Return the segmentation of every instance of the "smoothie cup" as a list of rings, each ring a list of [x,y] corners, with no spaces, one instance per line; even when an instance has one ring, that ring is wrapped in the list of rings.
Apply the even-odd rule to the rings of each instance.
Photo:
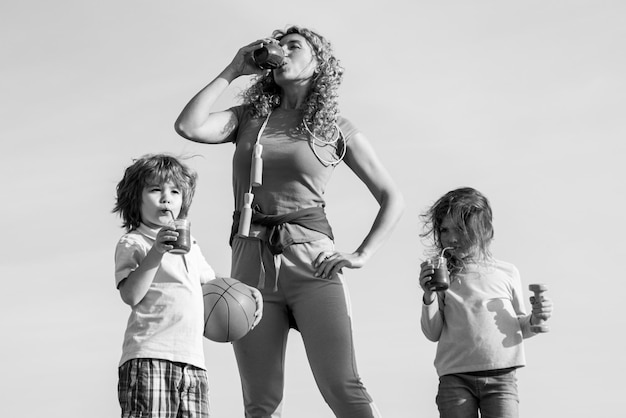
[[[176,231],[179,234],[176,241],[172,241],[168,243],[174,247],[169,253],[176,254],[185,254],[189,252],[191,247],[190,228],[190,221],[187,219],[175,219],[172,223]]]
[[[448,289],[450,282],[449,277],[449,273],[447,267],[447,260],[444,256],[439,256],[431,259],[431,263],[434,269],[434,272],[430,280],[426,284],[431,291],[444,291]]]

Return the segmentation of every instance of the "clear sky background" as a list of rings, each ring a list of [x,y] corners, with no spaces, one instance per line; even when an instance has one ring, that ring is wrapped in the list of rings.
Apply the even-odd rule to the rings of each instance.
[[[611,417],[623,414],[625,321],[621,304],[626,288],[623,271],[625,226],[626,6],[622,1],[476,1],[390,0],[379,2],[329,0],[280,2],[183,0],[81,1],[4,0],[0,5],[0,165],[3,181],[1,264],[1,415],[9,417],[119,417],[116,370],[128,312],[113,284],[113,249],[123,230],[113,213],[115,186],[132,159],[153,151],[196,156],[188,162],[199,174],[199,187],[191,213],[193,231],[210,263],[220,273],[229,274],[228,234],[233,206],[230,186],[232,145],[204,146],[183,140],[173,131],[173,123],[185,103],[228,64],[239,47],[292,23],[312,27],[330,39],[346,71],[340,102],[342,114],[352,120],[368,137],[405,194],[408,209],[388,242],[364,268],[345,272],[352,296],[357,358],[363,380],[386,418],[434,417],[437,378],[433,364],[435,345],[424,338],[419,327],[420,297],[417,274],[424,252],[418,215],[449,189],[471,185],[489,196],[495,215],[494,256],[513,263],[521,270],[524,289],[533,282],[547,283],[555,306],[550,333],[525,341],[528,366],[519,372],[522,417]],[[345,166],[339,166],[326,197],[339,251],[354,251],[368,230],[378,207],[366,189]],[[305,418],[333,417],[315,387],[298,334],[292,333],[288,353],[285,417]],[[243,417],[239,381],[230,345],[205,342],[214,417]],[[236,103],[236,93],[249,84],[240,79],[218,105],[224,108]]]

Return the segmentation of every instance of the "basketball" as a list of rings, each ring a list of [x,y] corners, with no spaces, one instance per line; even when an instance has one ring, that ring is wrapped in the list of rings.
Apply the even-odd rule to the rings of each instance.
[[[249,332],[254,322],[254,314],[256,310],[256,304],[251,290],[240,281],[230,278],[217,278],[203,285],[204,311],[204,337],[216,342],[231,342],[240,339]]]

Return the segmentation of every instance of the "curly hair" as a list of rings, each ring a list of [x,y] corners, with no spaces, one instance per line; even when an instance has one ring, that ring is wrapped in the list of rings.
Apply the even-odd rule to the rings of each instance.
[[[123,226],[128,231],[138,228],[141,222],[141,214],[142,194],[144,187],[152,183],[162,184],[170,181],[181,189],[183,198],[179,217],[186,217],[188,213],[195,191],[197,179],[197,174],[190,169],[175,157],[165,154],[147,154],[136,160],[126,169],[123,177],[116,187],[117,196],[115,205],[112,211],[114,213],[119,212],[123,222]]]
[[[315,71],[311,88],[305,100],[303,120],[314,134],[319,137],[330,140],[337,135],[336,126],[339,112],[338,99],[338,89],[341,83],[344,71],[334,54],[330,43],[324,37],[309,29],[297,26],[291,26],[284,30],[275,30],[271,37],[279,41],[285,36],[291,34],[298,34],[304,37],[311,47],[318,62],[318,66]],[[261,76],[247,89],[241,95],[245,104],[251,105],[253,117],[266,117],[270,112],[281,104],[281,89],[275,82],[271,71]]]
[[[461,233],[461,243],[464,248],[477,248],[476,261],[486,261],[490,259],[491,255],[489,247],[494,235],[494,231],[492,223],[492,211],[488,199],[478,191],[469,187],[463,187],[448,192],[434,203],[430,209],[420,215],[424,222],[424,230],[420,237],[431,237],[431,251],[440,253],[444,250],[441,241],[441,228],[444,219],[449,216],[453,224]],[[453,258],[450,262],[453,268],[460,268],[466,260],[457,260]]]

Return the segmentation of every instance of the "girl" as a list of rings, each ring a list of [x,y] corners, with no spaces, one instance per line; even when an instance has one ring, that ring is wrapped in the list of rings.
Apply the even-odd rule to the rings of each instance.
[[[234,143],[233,182],[235,206],[232,242],[232,276],[262,290],[265,304],[263,322],[245,337],[233,343],[242,382],[246,417],[280,417],[283,399],[284,365],[285,351],[289,328],[300,330],[319,390],[337,417],[370,418],[379,415],[358,374],[354,356],[348,295],[343,282],[342,268],[361,268],[388,236],[403,211],[403,200],[397,188],[365,137],[350,121],[338,115],[337,92],[343,72],[327,40],[310,29],[291,27],[283,31],[275,31],[271,39],[259,40],[241,48],[228,66],[186,105],[176,123],[177,132],[187,139],[208,144]],[[336,165],[343,161],[362,180],[379,204],[380,209],[368,234],[354,253],[335,250],[333,234],[325,214],[324,192]],[[244,94],[244,104],[222,111],[215,111],[212,106],[235,78],[252,74],[259,75],[256,81]],[[269,43],[277,44],[284,52],[284,62],[275,70],[262,70],[254,64],[253,52]]]
[[[429,261],[422,263],[419,281],[424,292],[421,319],[422,331],[429,340],[437,342],[435,365],[439,378],[439,387],[436,401],[442,418],[478,417],[479,410],[482,417],[507,418],[518,417],[518,393],[515,372],[517,368],[525,365],[522,340],[533,335],[530,325],[549,319],[553,305],[548,299],[536,300],[531,296],[532,313],[527,315],[524,308],[521,283],[518,270],[511,264],[492,258],[489,247],[494,234],[492,223],[492,211],[488,201],[480,192],[471,188],[460,188],[443,195],[422,217],[426,220],[423,237],[431,237],[433,250],[438,254],[445,253],[448,257],[448,267],[451,278],[448,291],[432,292],[428,283],[434,272],[433,264]]]

